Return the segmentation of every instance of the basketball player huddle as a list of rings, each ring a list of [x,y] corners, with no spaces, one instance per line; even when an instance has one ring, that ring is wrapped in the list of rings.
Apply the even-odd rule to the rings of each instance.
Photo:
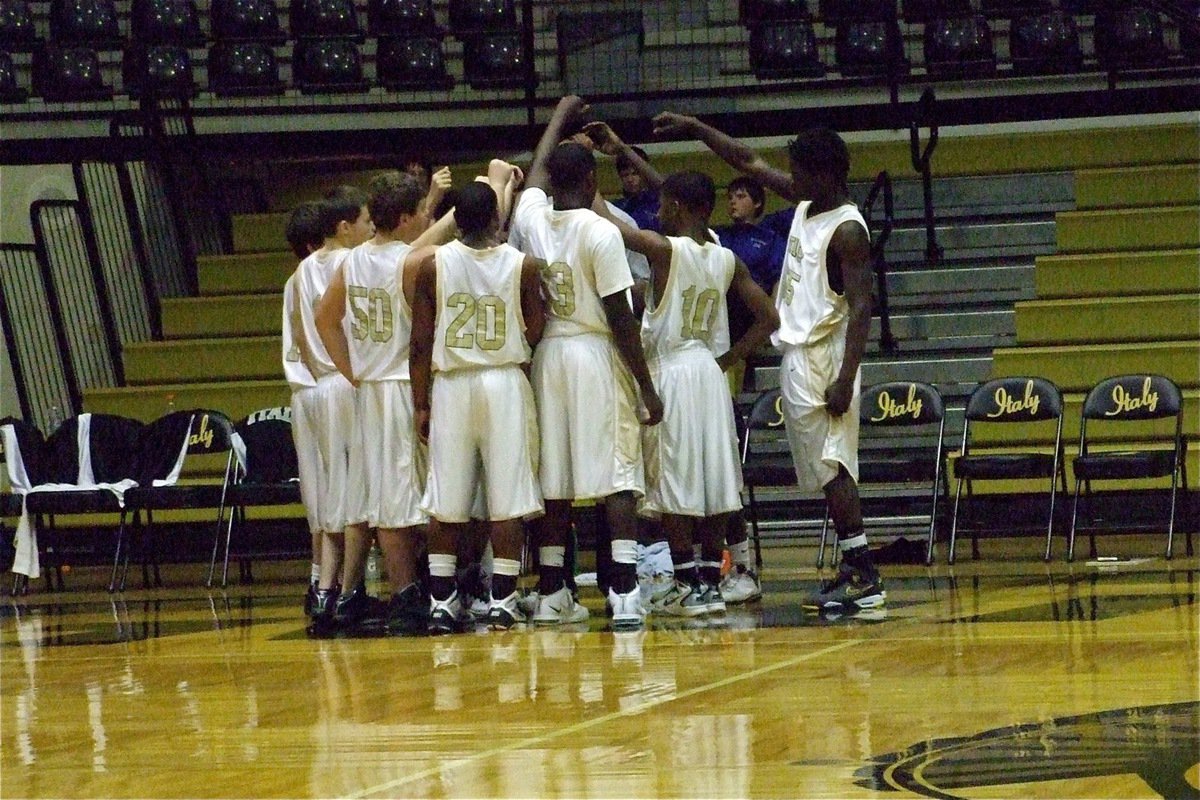
[[[369,197],[347,186],[293,212],[287,238],[302,261],[284,288],[283,366],[290,385],[302,497],[313,539],[313,572],[306,605],[315,637],[381,623],[395,634],[452,633],[480,623],[493,630],[585,622],[590,612],[577,600],[571,535],[572,506],[587,500],[602,508],[611,541],[597,545],[598,583],[614,630],[641,628],[648,613],[690,617],[723,612],[721,562],[729,516],[741,508],[742,483],[733,405],[723,371],[745,359],[779,329],[781,312],[730,250],[720,246],[708,225],[717,195],[710,177],[686,171],[662,179],[634,154],[633,159],[659,184],[661,233],[640,229],[613,213],[597,192],[595,150],[629,150],[606,124],[581,125],[587,106],[574,95],[560,101],[534,153],[528,174],[500,159],[458,192],[451,212],[433,220],[438,193],[408,173],[386,172],[372,180]],[[846,556],[838,577],[813,594],[815,609],[882,605],[882,582],[844,542],[865,538],[833,515]],[[642,596],[637,574],[639,514],[659,519],[671,552],[675,581],[653,597]],[[791,441],[798,468],[812,437],[837,439],[841,449],[821,455],[837,475],[857,473],[857,411],[853,435],[821,433],[808,417]],[[468,597],[459,561],[483,538],[490,544],[490,586],[480,581]],[[387,605],[366,593],[366,564],[372,541],[377,540],[393,590]],[[826,315],[835,334],[849,295],[829,291],[797,313]],[[752,325],[731,343],[725,297],[732,293],[752,312]],[[528,530],[537,553],[537,587],[527,595],[517,591]],[[625,248],[646,256],[650,280],[634,282]],[[830,233],[817,246],[824,270]],[[857,360],[850,371],[857,397]]]

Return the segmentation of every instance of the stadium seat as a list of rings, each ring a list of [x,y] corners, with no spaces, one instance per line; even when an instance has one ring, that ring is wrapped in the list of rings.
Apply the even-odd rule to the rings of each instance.
[[[19,84],[17,73],[10,54],[0,50],[0,103],[22,103],[28,98],[28,91]]]
[[[0,49],[10,52],[32,50],[37,46],[39,39],[30,6],[26,0],[0,0]]]
[[[265,42],[219,42],[210,47],[208,62],[209,87],[218,97],[272,95],[282,93],[285,88],[280,78],[279,69],[273,48]]]
[[[489,33],[479,34],[464,40],[464,70],[467,83],[474,89],[512,89],[524,87],[526,82],[526,58],[522,44],[520,32],[515,30],[510,32]]]
[[[1166,558],[1171,560],[1176,516],[1177,491],[1180,486],[1187,494],[1186,455],[1186,440],[1183,435],[1183,404],[1181,390],[1172,380],[1162,375],[1131,374],[1108,378],[1090,389],[1084,400],[1078,453],[1073,460],[1075,490],[1067,558],[1073,560],[1080,505],[1084,499],[1085,511],[1093,502],[1092,483],[1103,481],[1169,477],[1171,482],[1170,507],[1167,528]],[[1115,429],[1123,429],[1143,443],[1134,448],[1123,446],[1119,449],[1103,443],[1110,439]],[[1095,533],[1100,521],[1092,519],[1088,525],[1091,558],[1097,557]],[[1172,426],[1153,426],[1154,420],[1173,420]],[[1193,554],[1190,528],[1187,534],[1187,556]],[[1137,506],[1136,502],[1123,501],[1122,506],[1128,510]]]
[[[368,32],[371,36],[382,37],[388,36],[405,37],[442,32],[436,22],[432,0],[368,0]]]
[[[1042,377],[1008,377],[986,381],[972,392],[967,404],[961,447],[952,467],[957,483],[952,519],[948,561],[954,564],[957,532],[961,522],[960,507],[964,486],[969,496],[975,481],[1048,478],[1048,517],[1044,560],[1049,561],[1051,553],[1055,504],[1060,481],[1062,492],[1066,492],[1066,478],[1062,443],[1063,407],[1061,392],[1054,383]],[[979,452],[973,448],[973,440],[980,429],[1015,424],[1032,424],[1037,430],[1053,428],[1053,444],[1050,452],[1026,449],[1015,452]],[[977,528],[972,528],[972,551],[974,559],[979,557]]]
[[[1039,15],[1054,10],[1053,0],[981,0],[980,10],[986,16],[992,19],[1010,19],[1021,16]]]
[[[904,53],[902,35],[897,20],[846,20],[838,23],[835,36],[835,55],[838,68],[842,75],[848,77],[905,75],[909,72],[910,64]]]
[[[1166,66],[1169,58],[1162,19],[1156,10],[1136,3],[1129,4],[1107,5],[1096,13],[1094,35],[1096,57],[1103,68],[1112,71]]]
[[[1021,75],[1040,74],[1058,74],[1075,72],[1082,68],[1083,57],[1077,25],[1074,16],[1057,11],[1013,18],[1010,30],[1010,52],[1014,72]]]
[[[938,17],[926,23],[923,36],[924,55],[926,70],[932,77],[960,79],[992,76],[996,70],[996,59],[991,32],[986,18],[981,14],[972,14],[964,16]]]
[[[762,22],[771,21],[798,20],[809,20],[811,16],[807,0],[741,0],[739,7],[739,19],[744,26],[752,27]]]
[[[171,44],[199,48],[205,44],[205,35],[201,29],[198,11],[194,0],[134,0],[130,15],[132,40],[139,45]]]
[[[750,65],[755,76],[760,79],[801,78],[823,77],[826,70],[819,53],[815,33],[811,22],[799,20],[774,22],[763,22],[752,28],[750,33],[749,50]]]
[[[820,0],[819,13],[821,20],[827,24],[861,21],[897,21],[898,17],[896,0]]]
[[[291,0],[289,17],[292,37],[296,40],[346,38],[361,42],[363,38],[354,0]]]
[[[99,49],[120,49],[124,43],[119,24],[117,11],[114,0],[51,0],[49,28],[51,42],[62,47],[91,47]]]
[[[225,532],[224,562],[220,586],[226,586],[231,544],[235,527],[245,523],[245,507],[294,504],[301,501],[297,460],[291,429],[291,410],[288,406],[259,409],[237,423],[233,436],[235,459],[233,478],[228,495],[230,515]],[[220,547],[220,530],[214,542],[207,585],[212,585],[217,557]]]
[[[163,98],[190,99],[196,95],[196,87],[189,52],[185,46],[176,44],[163,45],[139,45],[127,49],[123,66],[123,80],[126,93],[132,98]]]
[[[380,85],[390,90],[415,90],[442,91],[450,89],[454,84],[453,78],[447,73],[440,34],[421,36],[393,37],[381,37],[378,41],[376,57],[377,80]]]
[[[98,52],[90,47],[71,47],[48,45],[34,52],[32,80],[34,93],[48,102],[83,102],[112,99],[113,89],[104,83]]]
[[[280,24],[278,10],[273,0],[213,0],[210,10],[210,22],[212,37],[219,42],[260,42],[270,44],[283,44],[288,37]]]
[[[927,515],[929,520],[925,559],[927,565],[932,564],[939,507],[948,497],[948,481],[945,471],[945,447],[944,442],[945,410],[941,395],[933,385],[920,382],[899,381],[876,384],[862,389],[860,411],[860,439],[865,446],[868,428],[872,435],[869,448],[860,445],[858,485],[916,485],[925,488],[930,497]],[[830,521],[827,509],[822,528],[817,567],[823,568]]]
[[[369,83],[363,76],[363,63],[358,44],[352,39],[303,39],[296,44],[292,62],[294,84],[304,94],[327,93],[342,93],[365,92],[369,87]]]
[[[517,27],[518,19],[514,0],[449,0],[449,16],[451,29],[454,35],[461,39],[472,38],[481,33],[501,33],[511,31]]]

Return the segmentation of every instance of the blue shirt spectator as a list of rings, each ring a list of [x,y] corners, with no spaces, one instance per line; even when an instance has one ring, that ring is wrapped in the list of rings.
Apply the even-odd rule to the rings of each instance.
[[[658,192],[647,184],[645,177],[640,174],[630,161],[623,154],[617,156],[615,165],[622,185],[623,196],[612,203],[633,218],[639,228],[660,232],[658,216],[659,204]],[[643,160],[650,163],[645,151],[635,146],[630,148]]]

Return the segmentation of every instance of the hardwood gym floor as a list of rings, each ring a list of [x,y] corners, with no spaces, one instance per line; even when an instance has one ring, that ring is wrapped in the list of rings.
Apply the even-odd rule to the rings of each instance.
[[[719,624],[653,619],[644,633],[608,632],[598,593],[584,589],[593,620],[575,630],[544,629],[431,638],[306,639],[299,603],[306,563],[261,564],[259,583],[222,592],[198,588],[199,564],[168,569],[168,589],[107,595],[104,569],[74,570],[65,592],[4,599],[0,611],[0,797],[514,797],[1069,798],[1200,797],[1197,558],[1158,556],[1160,537],[1106,538],[1103,551],[1133,557],[1111,565],[1042,563],[1037,538],[984,541],[984,560],[953,566],[887,566],[888,612],[879,619],[820,620],[798,612],[799,593],[818,578],[807,548],[768,549],[764,601],[731,610]]]

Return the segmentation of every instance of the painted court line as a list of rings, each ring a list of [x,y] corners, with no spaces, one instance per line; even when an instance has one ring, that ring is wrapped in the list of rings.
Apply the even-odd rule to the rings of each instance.
[[[527,748],[577,733],[622,717],[637,715],[655,707],[680,700],[797,665],[810,660],[858,645],[866,640],[855,639],[846,641],[780,662],[735,675],[681,692],[668,697],[652,700],[639,705],[613,712],[546,733],[533,736],[443,763],[404,777],[359,790],[346,796],[352,798],[363,798],[388,793],[404,785],[508,752]]]

